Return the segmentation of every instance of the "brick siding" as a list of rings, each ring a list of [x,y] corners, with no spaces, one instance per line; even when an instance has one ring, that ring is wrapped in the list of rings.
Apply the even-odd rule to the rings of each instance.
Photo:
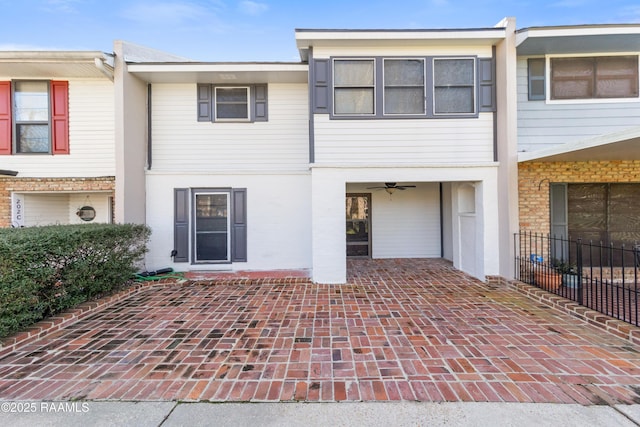
[[[519,164],[519,224],[521,229],[545,234],[550,232],[549,193],[549,183],[597,183],[630,182],[640,183],[640,161],[593,161],[591,162],[528,162]]]
[[[9,227],[11,224],[11,194],[14,192],[24,193],[29,192],[54,192],[58,191],[73,192],[114,191],[115,185],[115,177],[81,178],[30,178],[8,177],[0,177],[0,227]]]

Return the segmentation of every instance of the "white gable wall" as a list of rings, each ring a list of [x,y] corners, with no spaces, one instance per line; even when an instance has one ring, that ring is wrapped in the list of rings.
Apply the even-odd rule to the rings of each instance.
[[[15,170],[19,172],[19,177],[87,177],[110,176],[115,175],[114,97],[113,83],[107,80],[81,79],[69,80],[69,133],[70,155],[43,155],[39,154],[29,155],[11,155],[1,156],[3,169]],[[0,76],[0,81],[8,78]]]
[[[268,121],[249,123],[228,123],[197,122],[196,84],[154,84],[152,89],[153,139],[153,170],[170,172],[249,171],[275,171],[308,170],[309,133],[308,126],[308,90],[306,84],[268,84]]]

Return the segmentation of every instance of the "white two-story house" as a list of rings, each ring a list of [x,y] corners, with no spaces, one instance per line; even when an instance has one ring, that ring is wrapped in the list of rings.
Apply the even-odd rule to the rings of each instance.
[[[113,217],[114,177],[115,173],[113,57],[98,51],[44,51],[40,52],[0,52],[0,227],[17,227],[38,225],[101,222],[111,222]]]
[[[345,283],[348,257],[397,258],[430,257],[450,259],[455,266],[477,277],[509,274],[511,237],[517,223],[515,159],[515,99],[509,96],[515,89],[515,36],[513,20],[505,20],[493,28],[450,30],[296,30],[296,41],[302,61],[291,63],[204,63],[174,60],[153,61],[128,59],[116,45],[116,93],[123,92],[127,101],[118,101],[116,155],[118,159],[117,181],[127,185],[116,192],[116,219],[126,222],[146,222],[153,230],[147,264],[150,270],[169,266],[181,271],[305,269],[316,283]]]
[[[518,155],[520,224],[523,229],[554,236],[619,245],[640,242],[640,95],[639,88],[640,24],[628,25],[597,25],[525,28],[517,32]]]

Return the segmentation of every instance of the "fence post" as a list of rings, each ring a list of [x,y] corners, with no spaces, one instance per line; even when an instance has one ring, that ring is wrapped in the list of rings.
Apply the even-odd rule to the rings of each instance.
[[[583,305],[583,273],[582,244],[582,239],[578,238],[576,242],[576,261],[578,277],[577,298],[577,302],[581,305]]]

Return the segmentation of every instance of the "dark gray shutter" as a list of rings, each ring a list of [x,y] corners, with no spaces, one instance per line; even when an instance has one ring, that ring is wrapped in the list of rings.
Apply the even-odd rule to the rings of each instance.
[[[545,100],[545,58],[528,58],[528,100]]]
[[[266,84],[262,85],[254,85],[254,94],[253,98],[254,106],[254,114],[253,121],[267,121],[268,117],[267,106],[268,106],[267,99],[267,85]]]
[[[568,214],[567,191],[567,184],[563,183],[558,183],[554,184],[550,184],[549,190],[550,194],[550,235],[559,239],[568,239]],[[560,240],[554,240],[554,246],[550,248],[552,257],[557,259],[566,260],[568,256],[568,247]]]
[[[185,188],[176,188],[174,191],[174,247],[175,253],[174,258],[174,262],[188,262],[189,244],[189,189]]]
[[[311,87],[311,98],[313,113],[328,114],[329,112],[329,99],[330,89],[329,85],[330,67],[329,68],[330,62],[328,59],[313,59],[311,65],[311,78],[312,82]]]
[[[479,103],[479,111],[484,112],[496,112],[496,87],[495,66],[495,62],[494,58],[479,58],[478,63]]]
[[[212,115],[212,90],[211,85],[207,84],[197,84],[197,107],[198,121],[211,121],[213,116]]]
[[[242,188],[232,189],[232,233],[231,237],[232,241],[232,247],[231,262],[247,262],[247,202],[246,189]]]

